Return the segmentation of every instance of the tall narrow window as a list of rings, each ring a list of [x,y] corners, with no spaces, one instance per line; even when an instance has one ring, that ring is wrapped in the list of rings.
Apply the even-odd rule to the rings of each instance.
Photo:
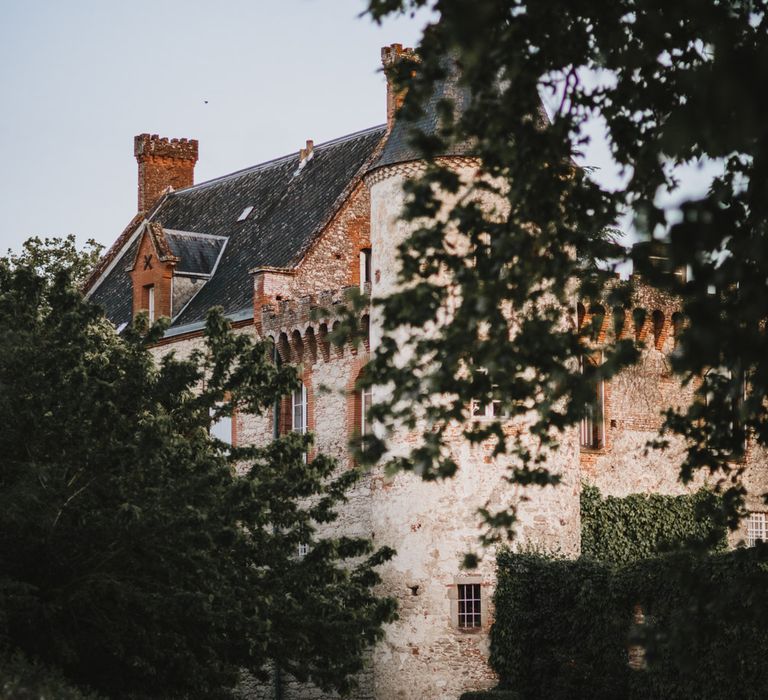
[[[706,372],[704,378],[706,390],[704,397],[705,405],[710,406],[721,417],[728,417],[727,431],[720,430],[713,433],[708,440],[709,446],[715,449],[719,449],[729,452],[732,459],[743,459],[747,446],[747,434],[743,419],[744,404],[746,399],[746,380],[743,372],[739,370],[735,371],[729,368],[720,367],[711,369]]]
[[[296,390],[292,394],[292,431],[303,434],[307,432],[307,392],[306,387],[303,383],[301,388]]]
[[[308,430],[307,391],[306,386],[302,383],[301,388],[294,391],[291,398],[292,412],[292,430],[298,433],[305,434]],[[306,464],[307,461],[307,452],[303,453],[303,459]]]
[[[359,265],[360,263],[360,286],[362,290],[365,285],[371,282],[371,248],[360,249]]]
[[[369,412],[372,405],[372,387],[369,386],[362,389],[360,393],[360,429],[363,437],[371,433],[371,425]],[[362,448],[365,451],[365,442],[363,439]]]
[[[155,290],[154,285],[150,285],[146,288],[147,290],[147,302],[148,318],[150,323],[155,322]]]
[[[768,533],[766,513],[762,512],[750,512],[747,524],[747,546],[752,547],[756,545],[758,541],[768,541]]]
[[[210,425],[210,435],[229,445],[233,445],[233,422],[231,416],[221,416]],[[213,416],[215,410],[211,409],[211,415]]]
[[[601,379],[596,385],[592,399],[585,408],[585,414],[581,421],[580,428],[580,444],[582,448],[593,449],[600,449],[604,447],[604,384]],[[580,358],[580,366],[582,374],[586,373],[587,368],[595,366],[595,362],[587,358]]]
[[[491,400],[472,399],[470,408],[471,410],[471,415],[473,419],[490,419],[507,417],[508,413],[503,409],[501,399],[489,399]],[[487,369],[483,368],[479,368],[477,372],[483,375],[487,375]],[[498,385],[492,384],[492,390],[498,389]]]
[[[459,628],[477,628],[481,627],[481,584],[458,584],[458,624]]]

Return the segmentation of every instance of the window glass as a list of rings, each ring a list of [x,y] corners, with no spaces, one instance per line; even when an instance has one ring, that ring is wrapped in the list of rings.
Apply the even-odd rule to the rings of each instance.
[[[303,434],[307,432],[307,394],[306,387],[302,384],[301,388],[296,390],[292,394],[292,430]]]
[[[458,584],[458,626],[461,628],[477,628],[481,627],[481,588],[480,584]]]
[[[360,266],[360,282],[361,288],[366,284],[371,282],[371,248],[368,248],[360,250],[359,262]]]
[[[604,382],[598,381],[592,400],[586,407],[586,413],[580,424],[580,441],[581,447],[591,449],[601,449],[604,445]],[[594,360],[587,358],[580,358],[580,371],[584,373],[587,366],[596,364]]]
[[[367,387],[362,390],[361,395],[361,434],[364,435],[371,433],[371,427],[369,413],[372,403],[372,387]]]
[[[752,547],[756,545],[758,541],[768,541],[766,529],[766,513],[760,512],[753,512],[749,514],[747,525],[747,546]]]
[[[210,427],[210,435],[218,439],[227,444],[232,445],[232,416],[221,416],[219,419],[213,422]],[[213,414],[213,409],[210,413]]]

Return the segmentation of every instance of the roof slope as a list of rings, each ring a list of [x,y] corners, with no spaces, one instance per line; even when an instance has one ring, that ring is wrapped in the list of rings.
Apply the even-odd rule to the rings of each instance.
[[[188,274],[206,276],[212,274],[227,239],[223,237],[218,237],[199,234],[166,230],[165,237],[172,254],[179,259],[175,270],[176,274]]]
[[[377,161],[373,165],[371,169],[394,164],[423,159],[423,154],[411,143],[414,132],[422,132],[427,135],[434,135],[438,132],[440,121],[438,106],[442,100],[449,100],[452,104],[455,118],[459,119],[469,106],[472,98],[470,87],[460,81],[460,72],[455,60],[448,58],[443,63],[446,73],[445,78],[435,82],[434,89],[429,98],[422,108],[422,114],[413,121],[403,118],[395,119],[391,133]],[[472,156],[475,150],[470,140],[460,142],[447,144],[446,151],[436,154],[442,156]]]
[[[360,175],[385,134],[385,126],[379,126],[315,146],[311,161],[298,173],[299,157],[293,154],[170,194],[161,203],[152,214],[151,220],[162,225],[166,231],[206,234],[228,239],[215,273],[171,325],[177,327],[203,321],[208,308],[222,305],[226,314],[232,314],[252,306],[252,281],[248,271],[256,267],[293,267],[299,262],[310,245],[341,204],[339,200],[355,177]],[[135,256],[139,240],[134,240],[119,256],[116,264],[92,291],[90,298],[105,308],[108,317],[117,325],[131,320],[131,280],[127,270]],[[243,222],[237,220],[248,206],[254,208]]]

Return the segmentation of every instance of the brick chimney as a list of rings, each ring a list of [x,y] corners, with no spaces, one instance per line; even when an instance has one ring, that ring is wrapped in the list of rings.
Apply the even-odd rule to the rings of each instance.
[[[391,131],[396,113],[399,108],[402,104],[405,97],[405,90],[398,90],[394,85],[393,69],[399,61],[405,58],[409,60],[415,60],[416,54],[412,48],[403,48],[402,44],[396,43],[389,46],[382,47],[381,52],[381,58],[382,64],[387,80],[387,91],[386,95],[387,113],[387,131]]]
[[[198,140],[160,138],[157,134],[152,135],[144,133],[136,136],[134,140],[134,154],[138,163],[138,211],[147,211],[168,188],[179,189],[194,185],[194,167],[198,158]]]

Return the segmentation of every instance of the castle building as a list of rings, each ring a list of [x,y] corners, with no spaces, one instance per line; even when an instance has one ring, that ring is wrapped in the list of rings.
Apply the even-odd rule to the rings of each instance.
[[[172,322],[154,352],[187,354],[201,343],[205,314],[212,306],[221,306],[236,331],[273,339],[282,360],[301,366],[303,388],[284,400],[277,417],[241,415],[215,427],[218,435],[238,444],[270,441],[275,417],[281,430],[314,431],[316,449],[337,458],[342,468],[351,465],[348,440],[367,426],[367,412],[377,393],[356,391],[356,379],[383,332],[377,318],[362,314],[360,322],[370,332],[363,347],[337,347],[328,340],[335,321],[316,317],[312,310],[331,306],[351,287],[358,287],[376,300],[396,287],[397,246],[409,233],[408,225],[398,219],[404,200],[402,184],[424,168],[408,139],[408,127],[394,118],[400,95],[387,86],[387,123],[316,146],[311,140],[298,152],[199,184],[193,184],[199,143],[144,134],[135,137],[134,153],[138,163],[138,212],[107,252],[87,284],[87,294],[120,330],[141,310],[153,319],[166,315]],[[398,553],[382,570],[381,592],[399,600],[399,619],[387,628],[386,639],[374,649],[358,697],[382,700],[456,700],[463,691],[493,687],[497,681],[487,664],[489,628],[492,622],[493,556],[485,556],[479,568],[469,573],[460,567],[465,553],[477,547],[477,507],[519,506],[518,539],[572,557],[580,551],[579,493],[584,480],[615,496],[641,492],[681,493],[687,490],[676,478],[684,446],[674,441],[663,455],[644,448],[657,435],[662,408],[691,400],[691,388],[682,389],[667,362],[681,324],[676,300],[639,284],[633,309],[614,319],[616,312],[589,305],[578,312],[580,324],[601,316],[598,343],[631,336],[644,344],[643,361],[599,388],[592,417],[565,435],[548,468],[561,476],[561,485],[523,492],[508,486],[505,467],[482,446],[464,445],[457,430],[455,456],[461,466],[455,478],[429,483],[411,474],[388,476],[375,468],[356,485],[335,527],[341,533],[370,537]],[[752,494],[764,493],[766,454],[750,446],[745,466],[747,487]],[[473,178],[480,165],[468,146],[459,146],[440,157],[464,177]],[[422,128],[437,118],[436,104],[443,95],[454,99],[459,109],[468,95],[452,81],[445,80],[424,112]],[[749,529],[733,538],[767,531],[765,509],[755,498]],[[288,683],[281,694],[285,698],[323,698],[317,689]],[[396,44],[381,50],[385,67],[409,51]],[[248,697],[275,697],[270,687],[253,687]],[[481,410],[475,419],[493,418]]]

